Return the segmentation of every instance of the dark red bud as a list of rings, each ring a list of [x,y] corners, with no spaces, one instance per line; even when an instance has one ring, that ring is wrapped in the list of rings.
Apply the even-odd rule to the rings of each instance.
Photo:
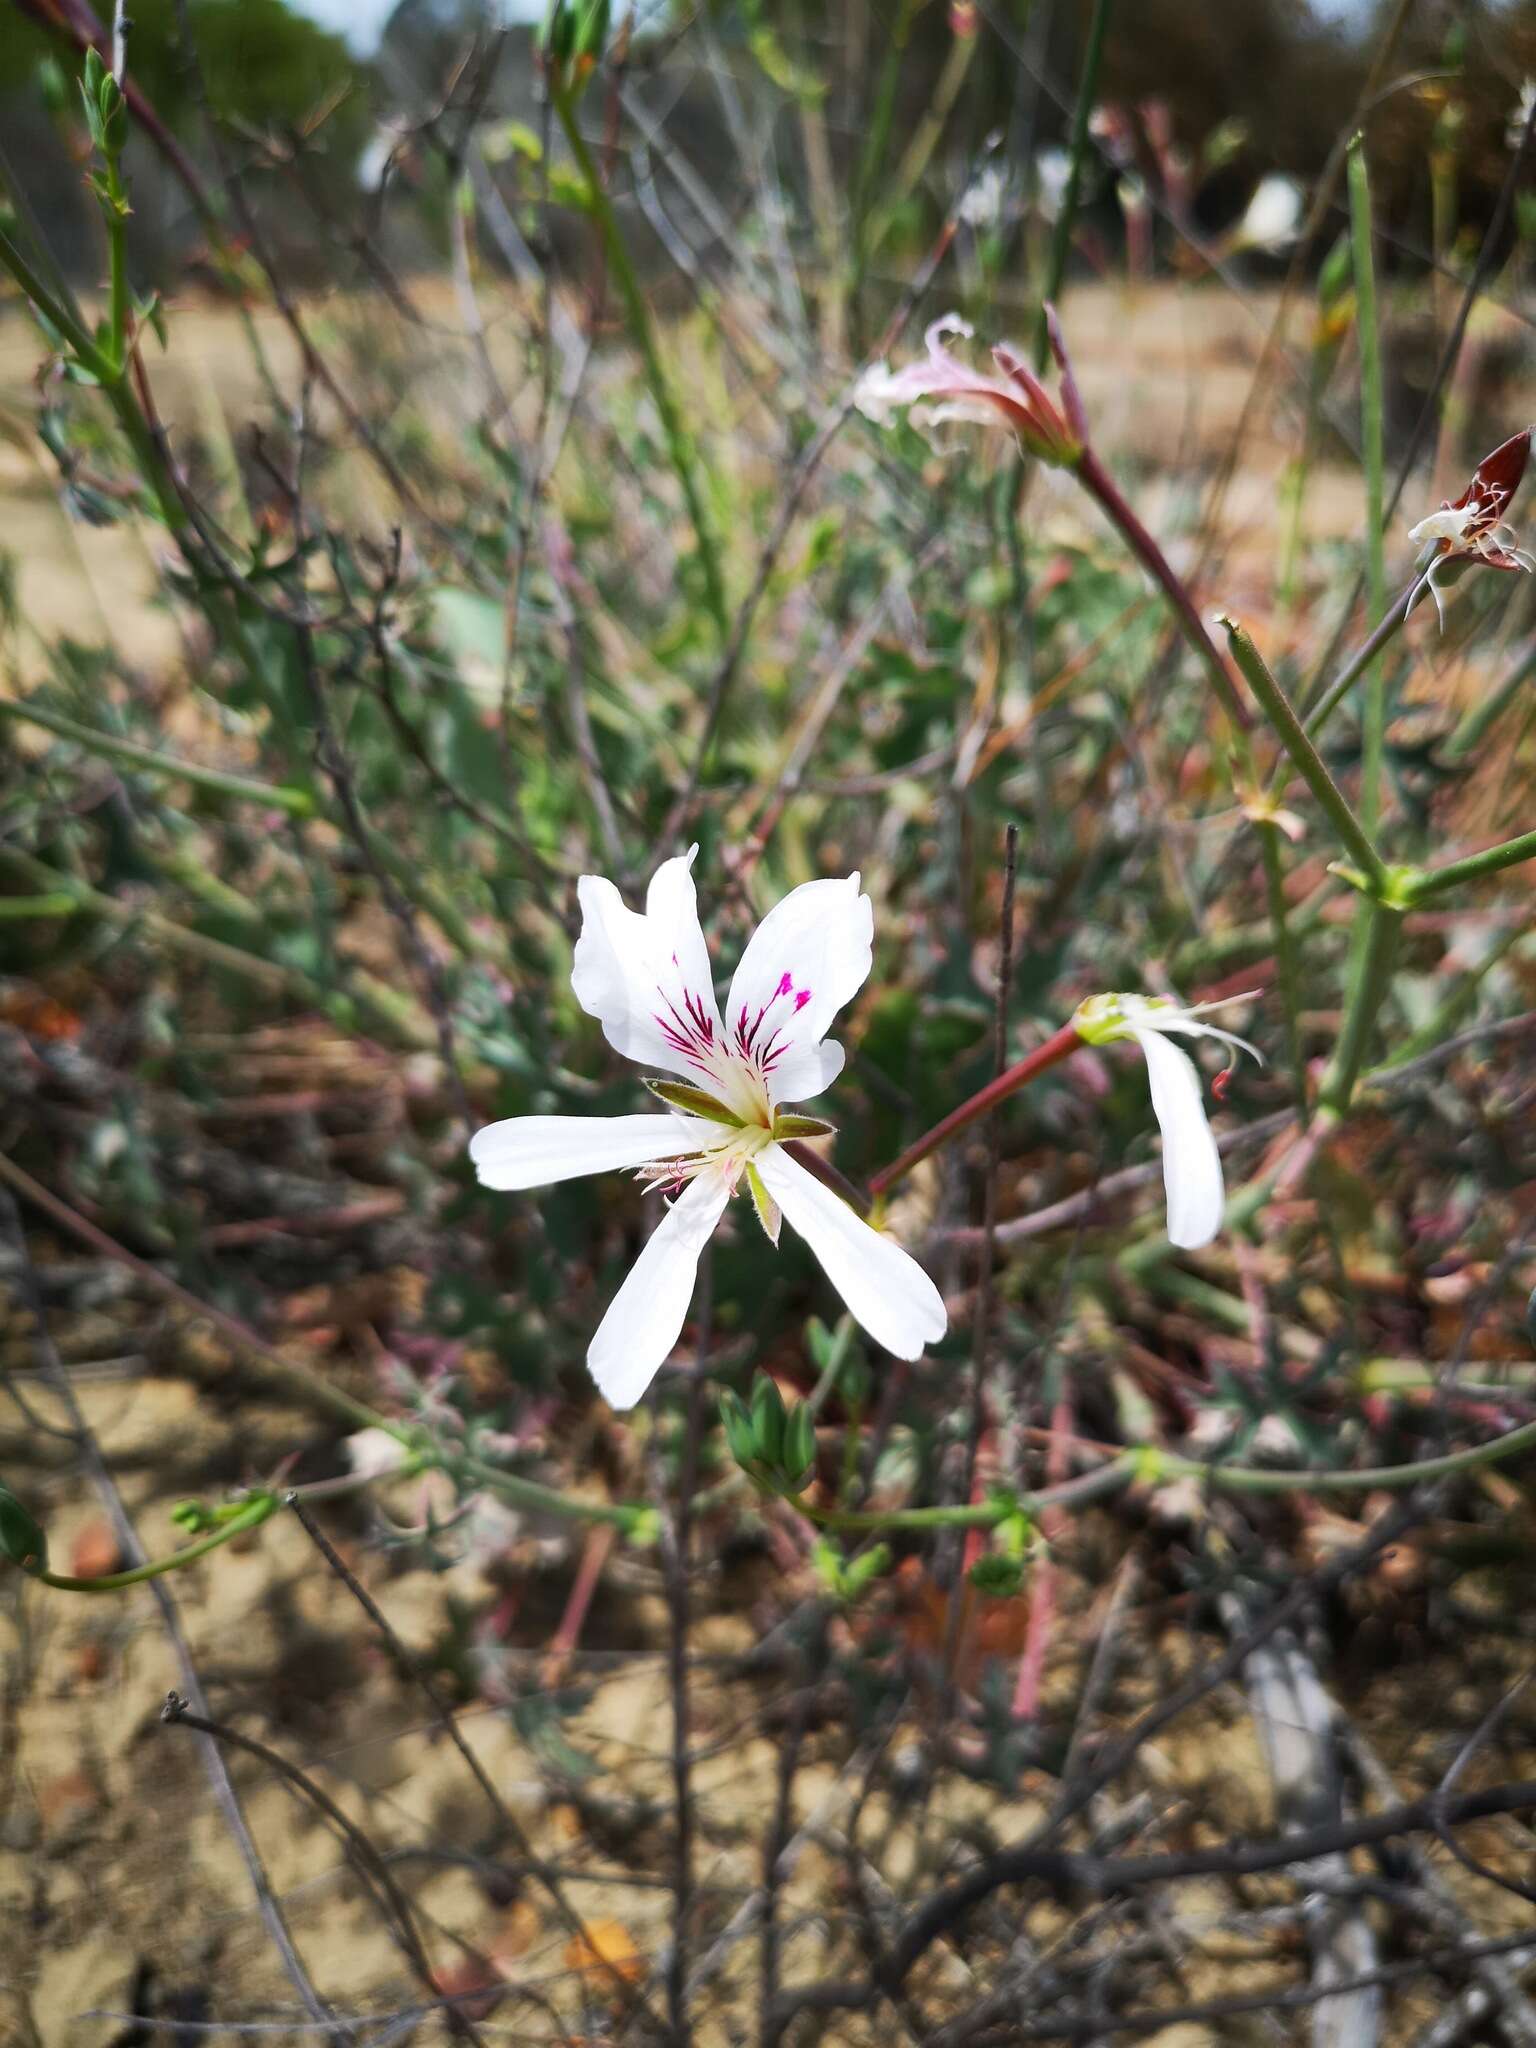
[[[1529,459],[1531,443],[1531,428],[1527,427],[1511,437],[1484,458],[1475,471],[1467,490],[1452,509],[1463,509],[1475,496],[1487,503],[1491,520],[1501,519],[1520,485]]]

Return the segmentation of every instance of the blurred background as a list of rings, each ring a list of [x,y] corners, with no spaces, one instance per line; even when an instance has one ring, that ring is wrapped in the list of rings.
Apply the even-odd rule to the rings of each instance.
[[[1198,657],[1099,508],[996,431],[877,429],[851,402],[860,368],[919,357],[926,323],[952,311],[1044,358],[1041,301],[1055,299],[1099,453],[1206,615],[1233,610],[1309,709],[1416,569],[1408,531],[1535,415],[1534,0],[862,0],[616,7],[582,54],[550,58],[544,11],[415,0],[138,0],[128,11],[121,143],[105,148],[80,85],[115,24],[81,0],[0,0],[0,560],[0,1476],[76,1579],[168,1556],[252,1488],[296,1488],[315,1529],[286,1510],[199,1560],[111,1597],[0,1577],[0,2011],[27,2046],[258,2039],[785,2042],[1302,2041],[1345,2047],[1536,2041],[1527,1829],[1505,1814],[1467,1830],[1481,1873],[1430,1834],[1306,1866],[1140,1889],[1005,1891],[922,1951],[897,2004],[845,1998],[945,1882],[1038,1827],[1092,1854],[1192,1853],[1536,1771],[1530,1453],[1397,1493],[1370,1475],[1536,1423],[1531,870],[1516,866],[1409,918],[1353,1116],[1312,1177],[1192,1259],[1171,1254],[1144,1069],[1087,1047],[905,1182],[889,1220],[945,1291],[951,1336],[911,1370],[862,1343],[798,1239],[766,1260],[750,1217],[723,1228],[655,1399],[618,1418],[591,1391],[584,1352],[655,1211],[620,1175],[512,1197],[474,1185],[465,1139],[495,1116],[633,1113],[647,1101],[569,992],[577,875],[607,873],[635,903],[656,860],[690,843],[717,969],[796,882],[859,868],[876,907],[875,973],[847,1016],[835,1159],[860,1184],[923,1131],[1106,988],[1230,1000],[1263,1051],[1211,1100],[1235,1187],[1275,1165],[1340,1036],[1357,900],[1299,783],[1265,865]],[[1536,578],[1473,567],[1384,653],[1383,818],[1393,860],[1435,862],[1532,829]],[[748,1483],[717,1426],[715,1396],[763,1382],[816,1405],[814,1500],[852,1512],[986,1502],[1143,1455],[1137,1485],[1004,1539],[914,1524],[837,1545]],[[1158,1453],[1267,1465],[1317,1483],[1227,1494],[1160,1473]],[[1362,691],[1341,691],[1323,753],[1352,790],[1371,753]],[[1368,168],[1365,300],[1345,149],[1359,131]],[[118,319],[131,339],[118,386],[84,361]],[[159,1725],[172,1685],[230,1737]],[[1299,953],[1297,1004],[1281,1003],[1276,897]],[[1263,1658],[1232,1650],[1299,1587]]]

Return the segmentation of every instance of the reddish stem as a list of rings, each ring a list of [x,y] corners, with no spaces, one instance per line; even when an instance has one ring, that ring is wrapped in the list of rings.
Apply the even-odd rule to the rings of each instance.
[[[1075,469],[1079,479],[1168,598],[1188,643],[1201,661],[1226,714],[1239,731],[1248,731],[1251,721],[1230,668],[1210,634],[1189,591],[1099,461],[1091,447],[1084,449]]]
[[[973,1095],[912,1144],[894,1162],[872,1177],[869,1184],[872,1196],[879,1197],[923,1159],[1020,1088],[1085,1043],[1073,1025],[1068,1023],[1033,1051]]]

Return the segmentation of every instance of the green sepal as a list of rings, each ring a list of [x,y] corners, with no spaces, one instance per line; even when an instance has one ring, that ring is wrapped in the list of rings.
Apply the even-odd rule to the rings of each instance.
[[[784,1405],[776,1383],[770,1375],[763,1373],[755,1380],[751,1400],[751,1416],[758,1458],[769,1467],[778,1468],[782,1462],[786,1416]]]
[[[790,1139],[819,1137],[832,1134],[837,1127],[824,1119],[793,1113],[779,1112],[775,1114],[772,1130],[773,1139],[780,1141]]]
[[[645,1085],[655,1095],[672,1107],[733,1128],[744,1128],[744,1120],[704,1090],[686,1083],[646,1077]]]
[[[14,1564],[25,1570],[34,1571],[45,1569],[47,1564],[47,1541],[43,1529],[19,1500],[4,1487],[0,1487],[0,1552]]]
[[[757,1439],[751,1416],[746,1406],[734,1392],[723,1389],[719,1403],[721,1419],[729,1449],[737,1464],[748,1470],[756,1463]]]
[[[782,1462],[783,1477],[791,1492],[799,1493],[814,1469],[816,1449],[814,1419],[808,1402],[800,1402],[790,1411],[784,1435]]]
[[[746,1165],[746,1177],[755,1212],[770,1243],[777,1249],[782,1222],[782,1211],[763,1183],[755,1165],[749,1160]]]

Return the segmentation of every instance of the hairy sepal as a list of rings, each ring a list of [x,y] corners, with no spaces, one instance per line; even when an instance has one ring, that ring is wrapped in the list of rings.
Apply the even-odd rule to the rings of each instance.
[[[825,1119],[794,1113],[778,1112],[775,1116],[772,1131],[773,1138],[777,1141],[827,1136],[833,1134],[836,1127]]]
[[[748,1160],[746,1167],[746,1178],[756,1214],[769,1241],[777,1248],[782,1222],[782,1213],[778,1204],[763,1183],[755,1165]]]
[[[744,1120],[706,1091],[691,1084],[647,1077],[645,1084],[650,1091],[673,1108],[733,1128],[744,1128]]]

